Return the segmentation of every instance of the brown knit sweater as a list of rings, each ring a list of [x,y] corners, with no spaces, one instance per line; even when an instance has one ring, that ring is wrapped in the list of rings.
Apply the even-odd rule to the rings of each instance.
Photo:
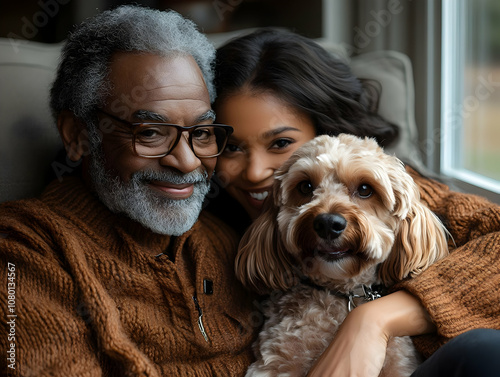
[[[443,220],[453,239],[449,241],[451,254],[431,267],[419,276],[401,283],[398,287],[406,290],[420,299],[437,327],[437,334],[415,337],[414,342],[418,349],[427,357],[448,340],[468,330],[476,328],[489,328],[500,329],[500,207],[480,197],[451,191],[445,185],[426,179],[409,169],[420,190],[422,201]]]
[[[101,376],[242,376],[251,361],[251,345],[257,328],[249,322],[256,310],[251,298],[238,283],[233,272],[233,262],[237,241],[231,232],[217,220],[207,215],[202,215],[191,231],[180,237],[159,236],[121,215],[112,214],[89,192],[78,178],[67,178],[61,183],[53,182],[40,198],[7,203],[0,205],[1,305],[0,310],[2,321],[0,374],[10,371],[22,376],[96,377]],[[8,268],[14,266],[15,300],[14,307],[7,294]],[[14,371],[6,365],[6,353],[13,342],[16,348]],[[14,341],[8,341],[7,333],[12,333],[12,327],[4,318],[15,313]],[[202,314],[201,320],[207,336],[207,341],[199,328],[200,310]]]

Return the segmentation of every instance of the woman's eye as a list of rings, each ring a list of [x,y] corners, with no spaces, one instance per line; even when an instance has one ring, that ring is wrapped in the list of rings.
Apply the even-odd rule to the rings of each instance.
[[[301,181],[297,186],[297,188],[301,194],[307,195],[311,193],[314,189],[313,185],[312,184],[310,181]]]
[[[283,138],[275,141],[272,146],[278,149],[282,149],[287,147],[294,142],[293,141],[293,140]]]
[[[370,185],[366,184],[361,184],[358,188],[357,190],[358,196],[364,199],[369,198],[373,193],[374,192],[372,187]]]
[[[233,144],[226,144],[224,151],[224,153],[229,153],[236,152],[241,150],[237,145]]]

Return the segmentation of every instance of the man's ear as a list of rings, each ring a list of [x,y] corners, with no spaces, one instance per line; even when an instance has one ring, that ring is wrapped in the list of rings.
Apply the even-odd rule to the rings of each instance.
[[[57,126],[67,153],[68,158],[73,161],[78,161],[83,157],[88,149],[84,147],[88,145],[88,134],[82,122],[70,111],[64,110],[59,115],[57,121]]]

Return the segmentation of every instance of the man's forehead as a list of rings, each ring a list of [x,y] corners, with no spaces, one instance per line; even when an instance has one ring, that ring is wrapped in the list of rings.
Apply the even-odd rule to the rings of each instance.
[[[118,53],[112,60],[108,77],[111,89],[108,102],[118,102],[129,107],[130,111],[154,109],[164,106],[178,106],[179,102],[191,103],[191,107],[206,108],[203,112],[210,110],[210,98],[200,69],[192,57],[181,55],[167,57],[149,54],[125,53]]]
[[[180,55],[166,56],[125,52],[119,52],[113,56],[110,66],[109,79],[114,87],[124,87],[140,85],[144,91],[153,90],[159,88],[169,87],[181,89],[191,85],[206,87],[202,73],[194,58],[188,55]]]

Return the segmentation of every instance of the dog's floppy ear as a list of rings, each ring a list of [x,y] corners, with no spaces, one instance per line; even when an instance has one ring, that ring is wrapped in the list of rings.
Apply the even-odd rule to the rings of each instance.
[[[417,188],[410,176],[408,177],[414,185],[406,185],[405,200],[409,200],[410,207],[406,216],[402,221],[397,232],[396,237],[391,253],[388,258],[380,267],[379,276],[385,284],[391,284],[408,277],[416,276],[426,269],[432,264],[448,255],[447,236],[448,232],[442,223],[432,211],[420,202],[420,196]],[[395,192],[397,197],[399,192]]]
[[[270,193],[262,213],[251,225],[242,238],[239,245],[239,249],[235,263],[236,275],[241,282],[248,288],[256,291],[260,293],[268,293],[274,290],[285,290],[295,285],[297,277],[294,273],[293,265],[290,259],[290,255],[285,249],[279,234],[277,219],[279,207],[276,203],[279,199],[275,194]],[[279,192],[279,181],[275,181],[274,192]]]

